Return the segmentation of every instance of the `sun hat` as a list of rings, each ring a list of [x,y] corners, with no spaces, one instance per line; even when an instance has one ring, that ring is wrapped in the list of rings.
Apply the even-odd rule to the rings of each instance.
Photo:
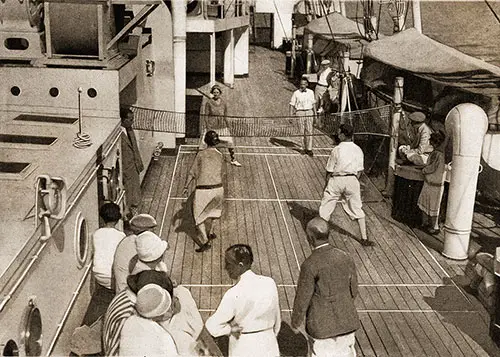
[[[166,290],[159,286],[155,284],[148,284],[138,291],[137,295],[136,304],[136,309],[139,314],[144,317],[149,318],[154,318],[159,317],[165,314],[170,308],[172,303],[172,299],[170,295]]]
[[[331,63],[330,60],[326,59],[322,61],[321,64],[322,65],[329,65]]]
[[[168,247],[168,243],[160,238],[154,233],[149,231],[145,231],[137,236],[136,241],[135,239],[137,254],[140,261],[146,262],[150,262],[156,260],[162,256]]]

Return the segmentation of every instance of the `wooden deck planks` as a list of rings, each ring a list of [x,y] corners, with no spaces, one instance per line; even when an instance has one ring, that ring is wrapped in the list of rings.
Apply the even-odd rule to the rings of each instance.
[[[241,242],[250,244],[254,251],[256,272],[273,277],[279,286],[280,303],[284,320],[288,320],[293,303],[298,275],[298,266],[310,253],[303,226],[318,210],[319,201],[300,201],[320,198],[325,158],[307,158],[303,156],[244,156],[249,170],[230,167],[226,169],[231,200],[225,200],[223,218],[217,223],[215,230],[218,235],[211,250],[202,254],[194,253],[194,245],[179,216],[186,207],[186,201],[181,198],[183,183],[195,154],[183,152],[179,158],[166,216],[163,236],[169,240],[170,248],[166,257],[170,264],[172,277],[183,284],[201,284],[190,289],[205,319],[217,307],[223,294],[231,283],[224,269],[224,251],[229,245]],[[373,248],[362,247],[355,239],[358,234],[357,226],[339,207],[332,217],[332,244],[352,254],[357,265],[360,287],[360,295],[356,302],[362,325],[357,334],[356,349],[361,356],[454,356],[486,355],[482,346],[443,316],[459,312],[435,312],[429,303],[436,299],[437,289],[449,288],[454,300],[465,299],[453,285],[427,286],[415,286],[410,284],[442,283],[446,276],[442,268],[457,271],[456,267],[447,267],[444,261],[435,260],[410,233],[391,223],[386,210],[380,207],[380,202],[365,204],[369,232],[379,244]],[[164,205],[167,201],[174,159],[160,161],[151,176],[157,185],[145,181],[143,207],[150,205],[150,212],[157,216],[163,215]],[[466,314],[475,314],[486,331],[487,327],[479,312],[472,311]],[[453,304],[455,309],[467,309],[465,304]],[[401,284],[384,286],[379,284]]]

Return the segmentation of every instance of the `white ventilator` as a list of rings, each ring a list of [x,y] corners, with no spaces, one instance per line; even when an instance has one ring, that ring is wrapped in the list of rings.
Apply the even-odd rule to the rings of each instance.
[[[452,137],[453,145],[453,157],[446,218],[444,230],[445,234],[445,240],[442,254],[448,258],[462,260],[467,258],[472,222],[478,175],[480,170],[480,160],[483,140],[488,126],[488,118],[483,109],[474,104],[467,103],[455,106],[448,114],[445,121],[445,125],[448,136]]]

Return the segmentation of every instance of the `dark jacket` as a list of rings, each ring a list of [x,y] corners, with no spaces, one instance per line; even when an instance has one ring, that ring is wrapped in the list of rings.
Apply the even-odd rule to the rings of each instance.
[[[350,333],[358,329],[360,325],[356,309],[354,304],[354,300],[358,293],[357,278],[354,262],[351,257],[341,250],[328,245],[317,249],[302,263],[292,316],[292,327],[299,327],[305,318],[306,322],[306,330],[308,334],[317,339],[325,339]]]
[[[122,168],[123,182],[126,193],[127,206],[139,206],[141,201],[141,191],[140,172],[144,170],[144,166],[140,154],[137,144],[137,142],[134,131],[128,128],[127,132],[123,132],[121,138],[122,160]]]

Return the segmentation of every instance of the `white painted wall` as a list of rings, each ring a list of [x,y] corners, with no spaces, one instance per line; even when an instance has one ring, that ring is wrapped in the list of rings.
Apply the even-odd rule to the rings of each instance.
[[[281,46],[284,37],[291,38],[292,28],[292,16],[295,0],[256,0],[256,5],[255,12],[262,13],[273,13],[274,30],[273,39],[273,47],[277,48]]]

